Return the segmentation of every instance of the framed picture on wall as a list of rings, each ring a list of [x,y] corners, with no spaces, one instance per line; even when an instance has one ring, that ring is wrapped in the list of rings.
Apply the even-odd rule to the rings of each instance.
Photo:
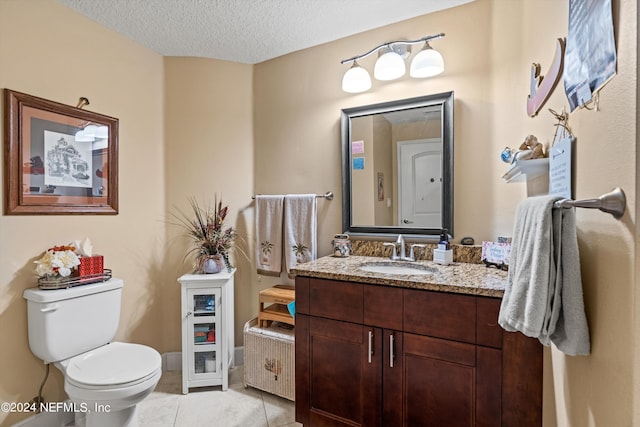
[[[5,130],[4,187],[5,197],[4,212],[8,215],[41,214],[118,214],[118,119],[15,91],[4,89]]]

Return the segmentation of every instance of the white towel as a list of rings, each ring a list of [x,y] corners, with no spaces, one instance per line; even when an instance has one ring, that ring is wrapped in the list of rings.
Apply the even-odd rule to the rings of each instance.
[[[499,323],[506,331],[519,331],[528,336],[538,338],[541,343],[547,346],[552,343],[560,350],[570,355],[589,355],[590,347],[588,330],[583,302],[579,258],[575,225],[575,211],[565,209],[554,209],[553,204],[560,197],[552,196],[539,196],[529,198],[520,203],[516,212],[507,284],[503,298],[499,315]]]
[[[590,351],[590,342],[588,325],[584,308],[583,291],[581,278],[579,254],[577,239],[575,215],[575,209],[553,209],[553,215],[555,244],[557,249],[556,254],[556,263],[557,269],[554,301],[550,321],[555,327],[550,333],[550,340],[558,349],[569,355],[588,355]]]
[[[287,273],[299,263],[315,260],[317,255],[317,217],[316,198],[315,194],[302,194],[298,195],[286,195],[284,205],[284,252],[285,264]]]
[[[256,265],[258,274],[274,276],[280,276],[282,269],[282,252],[283,248],[282,244],[283,234],[283,207],[284,195],[256,195],[256,203],[255,216],[256,226]]]

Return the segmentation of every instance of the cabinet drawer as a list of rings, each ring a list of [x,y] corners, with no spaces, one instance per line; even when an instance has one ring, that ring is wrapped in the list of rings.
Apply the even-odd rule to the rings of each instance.
[[[403,291],[404,307],[404,314],[403,319],[404,331],[429,336],[471,343],[476,343],[476,297],[472,296],[406,289]]]
[[[397,288],[391,287],[371,285],[364,285],[364,324],[377,327],[402,331],[403,319],[402,313],[403,309],[403,301],[402,290]]]
[[[309,313],[313,316],[323,317],[331,319],[363,324],[363,284],[314,278],[309,280]]]

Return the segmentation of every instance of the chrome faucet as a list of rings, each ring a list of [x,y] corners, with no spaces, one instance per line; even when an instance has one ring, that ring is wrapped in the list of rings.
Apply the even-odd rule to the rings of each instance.
[[[415,243],[410,245],[410,253],[408,257],[406,256],[405,241],[404,236],[399,234],[395,243],[385,242],[383,246],[392,246],[392,252],[390,256],[390,260],[415,261],[414,248],[416,247],[423,248],[427,246],[423,244],[419,244]],[[398,256],[397,250],[399,244],[400,250]]]
[[[414,252],[414,248],[417,247],[421,248],[425,248],[427,246],[424,244],[411,244],[410,247],[410,254],[408,258],[405,259],[408,261],[414,261],[416,260]]]
[[[395,243],[387,242],[383,243],[383,246],[392,246],[392,252],[390,256],[390,260],[406,260],[405,243],[404,238],[400,233]],[[400,255],[397,254],[398,245],[400,245]]]
[[[402,234],[399,234],[396,243],[396,245],[400,245],[400,248],[399,259],[404,260],[406,260],[405,243],[404,235],[403,237]]]
[[[387,242],[383,243],[383,246],[390,246],[392,247],[392,251],[390,257],[391,260],[397,260],[400,258],[397,256],[397,252],[396,250],[397,248],[395,243]]]

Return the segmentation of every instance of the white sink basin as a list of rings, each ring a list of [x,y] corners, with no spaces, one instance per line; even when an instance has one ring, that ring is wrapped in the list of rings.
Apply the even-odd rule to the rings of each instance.
[[[359,266],[360,270],[368,272],[385,274],[400,275],[426,275],[433,274],[435,270],[431,268],[407,263],[396,263],[392,264],[376,263],[370,263]]]

